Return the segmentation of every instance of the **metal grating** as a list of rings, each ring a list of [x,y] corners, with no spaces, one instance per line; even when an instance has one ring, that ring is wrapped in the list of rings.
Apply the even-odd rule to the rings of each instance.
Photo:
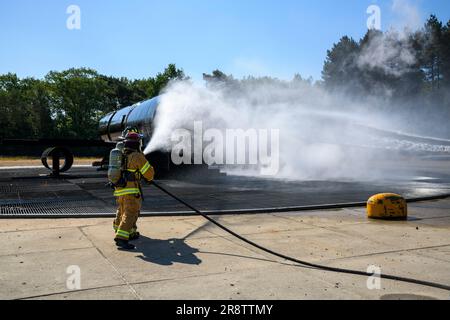
[[[0,194],[14,194],[26,192],[42,192],[49,191],[53,192],[66,191],[78,191],[82,190],[78,185],[72,184],[43,184],[31,185],[9,184],[0,184]]]
[[[209,213],[221,214],[234,213],[252,213],[272,211],[302,210],[297,208],[323,204],[362,201],[386,187],[384,183],[343,182],[335,181],[310,181],[290,182],[243,177],[226,176],[209,178],[207,177],[160,180],[163,184],[188,202]],[[21,177],[26,173],[17,170],[9,176],[0,171],[0,218],[38,218],[109,217],[115,214],[116,206],[112,191],[105,186],[106,175],[92,174],[92,168],[76,168],[77,178],[73,174],[70,179],[62,179],[56,180],[38,177],[37,170],[26,170],[27,177]],[[142,215],[164,215],[189,213],[186,208],[166,195],[150,186],[145,186],[144,191],[146,198],[142,208]],[[389,180],[389,190],[407,196],[420,196],[424,193],[433,195],[447,193],[450,187],[448,176],[443,171],[434,175],[423,175],[446,179],[420,184],[402,181],[394,184]]]
[[[21,191],[22,189],[22,188],[16,185],[9,184],[11,185],[0,185],[0,193],[6,194],[7,193],[17,193]]]
[[[112,215],[115,211],[113,207],[109,207],[97,200],[87,200],[79,199],[81,200],[67,199],[49,199],[45,200],[42,199],[38,200],[25,200],[0,203],[0,215],[3,216],[68,216],[87,215]]]

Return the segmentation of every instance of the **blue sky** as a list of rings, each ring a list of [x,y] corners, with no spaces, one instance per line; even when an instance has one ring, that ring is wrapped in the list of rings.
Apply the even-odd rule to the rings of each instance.
[[[450,20],[450,0],[328,0],[317,1],[285,0],[70,0],[0,0],[0,74],[10,72],[23,76],[43,77],[49,70],[62,70],[72,67],[91,67],[104,74],[134,78],[153,76],[170,63],[175,63],[195,80],[200,80],[203,72],[210,72],[217,68],[237,77],[248,75],[269,75],[289,80],[296,72],[305,77],[319,78],[327,50],[345,34],[358,39],[367,31],[366,22],[369,16],[366,12],[369,5],[378,5],[381,10],[382,30],[392,26],[401,27],[408,25],[413,28],[421,25],[432,12],[442,21]],[[67,15],[66,10],[73,3],[81,8],[81,30],[69,30],[66,26]]]

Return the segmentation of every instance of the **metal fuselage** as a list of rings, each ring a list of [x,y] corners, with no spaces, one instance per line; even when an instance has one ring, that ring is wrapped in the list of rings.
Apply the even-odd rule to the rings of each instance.
[[[99,123],[99,132],[102,140],[109,143],[117,142],[124,129],[128,127],[135,127],[139,129],[140,133],[144,135],[143,144],[146,145],[149,141],[152,135],[153,129],[153,122],[156,115],[157,108],[160,100],[160,96],[140,102],[135,104],[110,113],[101,119]]]
[[[119,138],[127,127],[136,127],[143,136],[143,145],[146,146],[150,141],[154,129],[153,125],[160,99],[160,95],[151,99],[140,102],[135,104],[110,113],[101,119],[99,123],[99,133],[102,140],[106,143],[113,145],[120,140]],[[155,151],[146,155],[146,157],[154,167],[156,176],[161,176],[174,169],[168,152]],[[107,163],[107,158],[102,159],[102,163]]]

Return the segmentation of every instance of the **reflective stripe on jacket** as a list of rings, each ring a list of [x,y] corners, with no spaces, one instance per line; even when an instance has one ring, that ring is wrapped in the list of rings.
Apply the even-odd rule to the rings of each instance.
[[[135,174],[135,178],[134,181],[128,181],[124,188],[115,188],[114,196],[119,196],[136,194],[140,194],[139,187],[140,189],[140,182],[141,176],[148,181],[153,180],[154,174],[154,169],[146,159],[143,153],[139,152],[131,152],[127,157],[127,171]]]

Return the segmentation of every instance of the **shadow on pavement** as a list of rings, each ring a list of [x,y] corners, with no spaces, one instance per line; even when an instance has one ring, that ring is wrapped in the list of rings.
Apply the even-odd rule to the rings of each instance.
[[[145,261],[161,265],[170,265],[177,263],[199,265],[202,261],[194,254],[200,251],[199,250],[190,246],[182,239],[167,239],[163,240],[157,239],[152,239],[141,235],[139,240],[133,242],[136,246],[135,253],[142,253],[137,257]]]

